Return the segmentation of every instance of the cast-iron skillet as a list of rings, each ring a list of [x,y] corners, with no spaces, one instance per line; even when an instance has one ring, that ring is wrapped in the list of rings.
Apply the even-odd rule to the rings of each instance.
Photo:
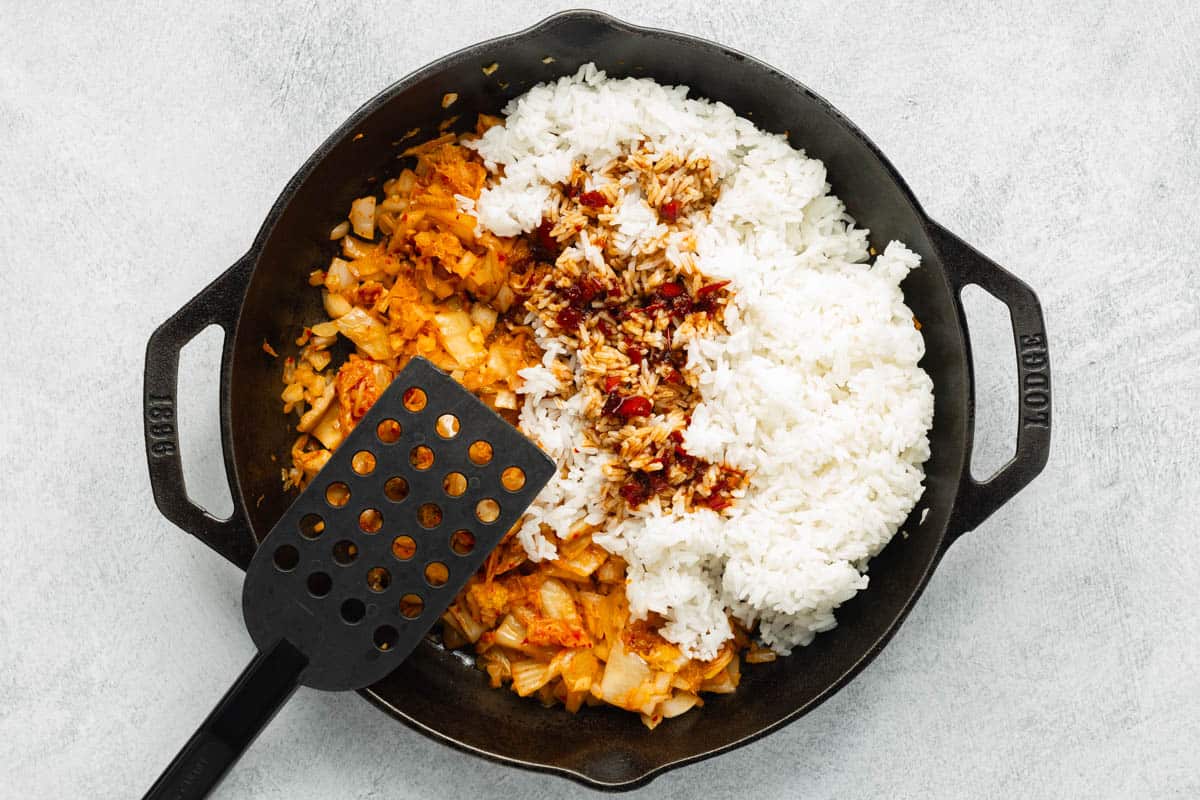
[[[372,703],[416,729],[458,748],[514,765],[553,772],[599,787],[627,790],[664,771],[742,745],[808,712],[862,670],[894,634],[951,542],[976,526],[1040,472],[1048,456],[1050,436],[1050,378],[1043,316],[1032,289],[928,218],[890,163],[856,127],[811,90],[762,62],[702,39],[629,25],[594,11],[560,13],[525,31],[473,46],[434,63],[397,82],[362,107],[321,146],[285,187],[248,252],[155,332],[148,347],[144,382],[147,449],[154,496],[163,515],[242,568],[292,498],[280,487],[280,467],[294,434],[280,410],[280,363],[264,354],[262,342],[290,343],[302,325],[322,318],[318,293],[306,286],[307,273],[329,259],[328,231],[344,217],[350,203],[397,170],[399,149],[436,133],[440,121],[461,114],[455,128],[470,127],[479,111],[498,113],[507,101],[539,82],[559,78],[591,60],[614,76],[648,76],[666,84],[687,84],[694,95],[725,102],[767,131],[788,131],[792,142],[826,163],[830,182],[879,250],[891,239],[904,240],[924,261],[904,282],[905,297],[919,319],[928,349],[923,364],[935,383],[935,413],[925,495],[897,538],[871,564],[871,587],[838,610],[839,626],[788,658],[746,669],[736,695],[707,697],[705,707],[648,732],[635,715],[609,708],[585,709],[575,716],[489,687],[485,676],[429,641],[391,676],[363,693]],[[1018,358],[1019,414],[1015,457],[986,483],[975,482],[968,473],[973,435],[973,373],[960,293],[967,284],[977,284],[1009,306]],[[225,464],[235,508],[228,520],[217,520],[187,500],[174,421],[179,348],[211,323],[224,328],[220,414]],[[457,102],[443,111],[443,95],[457,92]],[[399,144],[402,134],[419,127],[419,135]],[[500,67],[487,76],[481,68],[495,63]]]

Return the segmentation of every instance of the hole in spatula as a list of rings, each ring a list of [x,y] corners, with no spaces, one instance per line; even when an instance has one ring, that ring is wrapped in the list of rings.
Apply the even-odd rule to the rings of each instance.
[[[333,507],[338,508],[345,506],[349,501],[351,495],[349,488],[345,483],[339,482],[334,482],[329,485],[326,490],[325,497],[328,504]]]
[[[342,566],[347,566],[353,563],[356,559],[358,555],[358,548],[356,544],[349,540],[340,540],[333,546],[332,553],[335,562]]]
[[[506,490],[512,492],[517,492],[525,485],[526,477],[524,471],[518,467],[512,466],[507,468],[502,472],[501,479],[501,483]]]
[[[297,565],[299,561],[299,552],[294,546],[285,544],[277,548],[273,554],[273,562],[280,571],[289,572],[293,570]]]
[[[486,524],[490,524],[496,521],[500,514],[500,507],[497,501],[491,498],[485,498],[477,503],[475,511],[477,519]]]
[[[376,647],[380,650],[385,652],[393,648],[397,644],[399,636],[398,631],[393,626],[387,625],[383,625],[376,629],[373,636],[373,640]]]
[[[369,451],[363,450],[355,453],[352,459],[352,468],[357,475],[364,476],[368,475],[375,470],[376,462],[375,456]]]
[[[396,536],[392,543],[392,552],[395,558],[402,561],[406,561],[412,558],[416,552],[416,541],[411,537],[406,535]]]
[[[444,585],[449,580],[449,571],[445,563],[434,561],[425,566],[424,575],[426,580],[430,586],[436,588]]]
[[[351,598],[344,601],[340,608],[340,613],[342,620],[349,624],[356,624],[362,621],[366,613],[366,607],[362,600],[355,598]]]
[[[321,517],[315,514],[307,514],[300,519],[299,526],[299,532],[304,538],[312,540],[317,538],[325,531],[325,523]]]
[[[369,570],[366,577],[367,584],[371,591],[378,593],[384,592],[391,585],[391,575],[389,571],[382,567],[374,567]]]
[[[413,448],[410,454],[410,463],[415,469],[423,471],[429,469],[433,464],[435,459],[434,452],[429,446],[422,445]]]
[[[377,533],[382,528],[383,522],[382,514],[376,509],[368,508],[362,511],[359,516],[359,527],[364,533],[371,534]]]
[[[393,444],[399,440],[403,429],[397,420],[388,418],[378,424],[376,431],[377,438],[384,444]]]
[[[398,476],[390,478],[385,484],[384,489],[385,496],[392,502],[401,502],[408,496],[409,488],[407,481],[403,478]]]
[[[399,608],[400,612],[405,618],[412,619],[419,617],[423,610],[424,606],[422,598],[418,595],[410,593],[404,595],[400,601]]]
[[[466,476],[459,472],[452,472],[447,474],[443,480],[443,489],[448,496],[453,497],[458,497],[466,492],[468,485]]]
[[[439,436],[445,439],[452,439],[459,433],[460,427],[460,423],[457,417],[451,414],[443,414],[436,420],[436,430]]]
[[[415,413],[419,412],[424,409],[427,403],[427,395],[423,390],[417,387],[411,387],[404,392],[403,399],[403,404],[408,411]]]
[[[475,537],[469,530],[461,529],[453,533],[450,540],[451,549],[458,555],[468,555],[475,549]]]
[[[318,598],[322,598],[329,594],[332,588],[332,579],[327,573],[321,572],[314,572],[308,576],[306,583],[309,591],[312,596]]]
[[[437,504],[431,503],[427,503],[420,506],[418,510],[418,523],[427,530],[435,528],[442,523],[443,515],[442,509]]]
[[[492,460],[493,454],[493,449],[490,443],[480,440],[472,443],[468,450],[469,459],[475,464],[481,466],[488,464]]]

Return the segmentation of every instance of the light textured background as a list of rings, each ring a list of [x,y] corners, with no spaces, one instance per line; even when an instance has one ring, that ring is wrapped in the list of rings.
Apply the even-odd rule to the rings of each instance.
[[[1196,522],[1200,317],[1197,254],[1200,202],[1200,15],[1195,4],[1170,2],[1060,3],[906,0],[876,10],[874,3],[636,2],[601,4],[631,21],[685,30],[748,51],[786,70],[829,98],[886,151],[933,216],[1037,287],[1049,321],[1056,392],[1054,457],[1042,478],[951,551],[900,635],[861,677],[802,721],[752,746],[656,780],[639,797],[1096,797],[1200,797],[1200,571]],[[0,54],[0,207],[4,490],[0,495],[0,798],[139,797],[252,653],[238,610],[239,574],[161,518],[151,503],[141,442],[140,400],[143,347],[151,329],[244,251],[285,179],[351,110],[394,79],[454,48],[530,25],[554,8],[529,0],[474,5],[379,3],[129,2],[85,5],[6,0]],[[220,798],[565,797],[584,793],[576,785],[467,758],[397,725],[354,696],[301,691],[220,789]],[[995,465],[1012,442],[1011,346],[993,307],[976,316],[983,456]],[[194,408],[183,435],[200,496],[216,496],[215,342],[198,345],[183,377]]]

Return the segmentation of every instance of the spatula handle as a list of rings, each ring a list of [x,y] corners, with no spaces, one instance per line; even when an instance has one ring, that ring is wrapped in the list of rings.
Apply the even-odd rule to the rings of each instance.
[[[147,793],[143,800],[200,800],[210,793],[296,689],[300,675],[309,660],[287,641],[282,640],[272,647],[259,652],[191,738]]]

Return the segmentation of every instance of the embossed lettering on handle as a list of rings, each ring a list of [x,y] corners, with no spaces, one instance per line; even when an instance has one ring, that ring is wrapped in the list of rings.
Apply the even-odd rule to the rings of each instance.
[[[1026,427],[1041,428],[1048,428],[1050,423],[1050,381],[1048,373],[1049,359],[1044,332],[1022,334],[1019,338],[1019,360],[1021,375],[1021,385],[1022,425]]]
[[[147,436],[150,441],[148,450],[153,458],[162,458],[172,456],[178,452],[177,429],[175,422],[175,400],[169,396],[149,394],[145,408],[147,424]]]

